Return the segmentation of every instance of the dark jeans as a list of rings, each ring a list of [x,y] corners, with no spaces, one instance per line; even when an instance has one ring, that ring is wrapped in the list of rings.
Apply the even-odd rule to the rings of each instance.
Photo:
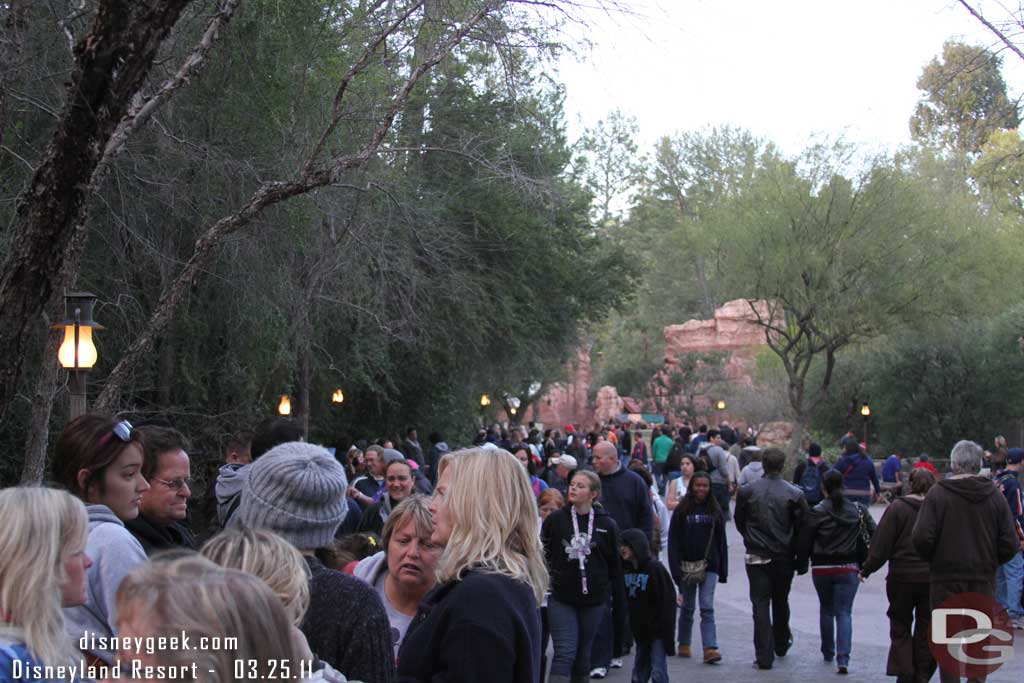
[[[726,519],[730,519],[730,498],[731,498],[727,484],[712,483],[712,494],[715,498],[723,512]]]
[[[826,660],[835,659],[838,666],[848,666],[852,647],[852,609],[859,583],[859,575],[851,572],[837,574],[813,576],[813,583],[819,598],[819,625],[821,641],[821,651]]]
[[[928,631],[931,620],[930,591],[928,583],[909,583],[889,579],[885,585],[889,602],[890,638],[891,642],[886,669],[887,676],[898,676],[899,683],[927,683],[934,673],[937,665],[928,646]]]
[[[790,644],[792,636],[789,626],[790,612],[788,598],[793,579],[794,569],[791,561],[773,560],[769,564],[756,565],[752,564],[746,565],[749,583],[749,594],[753,609],[755,658],[758,664],[763,667],[771,666],[776,655],[785,654]]]
[[[554,649],[550,669],[550,676],[570,676],[575,680],[581,677],[585,680],[589,679],[589,666],[591,649],[605,606],[577,607],[549,598],[547,612]]]
[[[647,683],[651,681],[655,683],[670,683],[667,668],[667,654],[662,640],[658,639],[651,643],[636,642],[636,651],[631,679],[631,683]]]
[[[590,650],[589,663],[590,669],[597,668],[608,668],[613,655],[614,640],[614,619],[611,596],[602,608],[601,617],[592,646]]]
[[[970,582],[966,581],[954,582],[931,582],[929,590],[929,600],[933,610],[950,597],[957,594],[971,592],[992,597],[995,595],[995,579],[993,575],[992,580],[983,582]],[[958,683],[962,677],[955,671],[947,671],[945,667],[940,667],[940,683]]]

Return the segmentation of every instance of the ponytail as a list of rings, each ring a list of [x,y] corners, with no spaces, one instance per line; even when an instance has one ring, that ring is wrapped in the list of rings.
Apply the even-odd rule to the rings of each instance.
[[[836,512],[842,511],[845,501],[842,491],[843,485],[843,475],[836,470],[830,470],[823,476],[822,486],[832,505]]]

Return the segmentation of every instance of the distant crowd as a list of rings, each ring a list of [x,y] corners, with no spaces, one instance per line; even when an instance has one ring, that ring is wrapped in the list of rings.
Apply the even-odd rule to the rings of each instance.
[[[721,645],[715,623],[715,588],[729,579],[728,523],[733,522],[743,540],[743,568],[750,586],[754,669],[771,669],[793,646],[788,599],[794,575],[810,572],[820,605],[821,657],[843,675],[851,670],[854,601],[859,584],[887,564],[891,648],[884,672],[903,683],[974,676],[934,659],[926,638],[933,608],[966,593],[994,597],[1011,628],[1024,628],[1024,514],[1018,477],[1024,453],[997,440],[991,453],[967,440],[951,447],[949,476],[940,477],[926,456],[907,471],[898,454],[886,459],[879,474],[865,447],[848,433],[833,460],[808,441],[792,469],[781,450],[759,446],[755,434],[720,425],[660,425],[647,434],[616,422],[543,431],[516,425],[481,429],[471,448],[454,449],[436,432],[423,447],[413,427],[400,439],[358,442],[342,454],[305,441],[297,423],[272,417],[233,439],[204,505],[194,505],[188,439],[169,426],[141,426],[95,414],[70,422],[57,441],[52,464],[53,487],[12,487],[0,492],[0,682],[145,679],[227,681],[257,678],[344,681],[572,683],[605,677],[633,653],[633,683],[668,681],[667,657],[694,658],[715,666],[741,644]],[[207,510],[203,534],[193,534],[196,510]],[[888,502],[877,526],[868,506]],[[692,631],[699,615],[701,650],[694,652]]]

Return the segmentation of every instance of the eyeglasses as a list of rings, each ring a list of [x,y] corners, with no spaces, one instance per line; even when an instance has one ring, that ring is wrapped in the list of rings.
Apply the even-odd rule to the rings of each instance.
[[[178,492],[182,487],[187,486],[191,489],[193,482],[192,478],[178,478],[171,480],[165,480],[157,478],[152,479],[166,486],[170,489]]]
[[[103,436],[99,442],[99,446],[103,446],[110,441],[112,437],[116,437],[123,442],[127,443],[131,441],[133,432],[133,426],[127,421],[120,421],[114,425],[111,432]]]

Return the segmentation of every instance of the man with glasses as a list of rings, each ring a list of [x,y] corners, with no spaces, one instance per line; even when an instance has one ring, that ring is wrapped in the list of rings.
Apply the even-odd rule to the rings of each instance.
[[[142,473],[151,486],[142,495],[137,518],[126,523],[128,530],[137,538],[148,556],[169,548],[196,549],[196,540],[187,525],[187,504],[191,496],[190,461],[186,450],[188,446],[184,436],[174,429],[156,426],[138,427],[145,445]]]

